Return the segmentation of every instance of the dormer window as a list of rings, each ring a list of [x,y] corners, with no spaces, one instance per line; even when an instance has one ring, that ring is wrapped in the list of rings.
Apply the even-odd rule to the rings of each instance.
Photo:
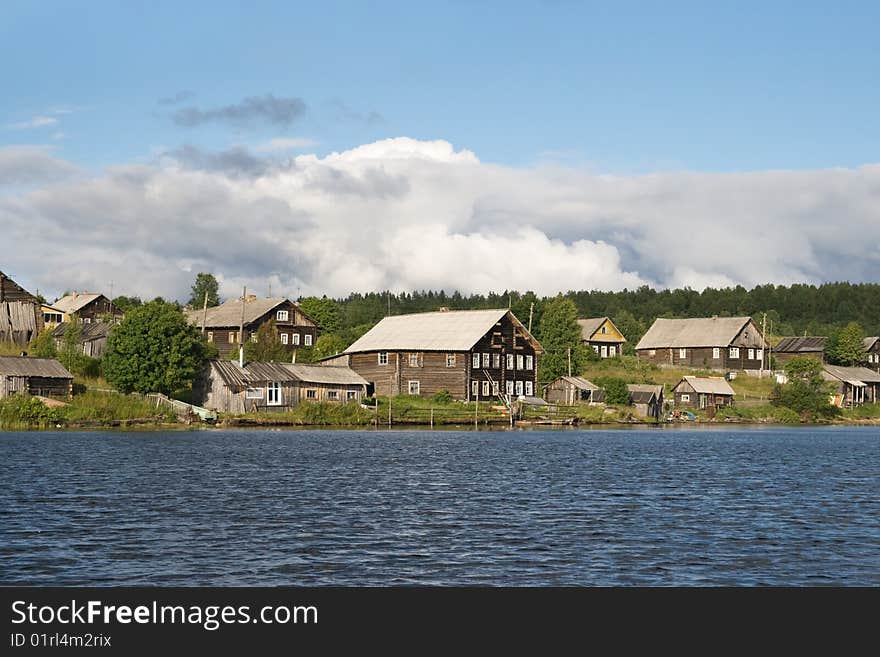
[[[285,310],[279,310],[276,314],[276,321],[285,322],[289,320],[289,311]]]

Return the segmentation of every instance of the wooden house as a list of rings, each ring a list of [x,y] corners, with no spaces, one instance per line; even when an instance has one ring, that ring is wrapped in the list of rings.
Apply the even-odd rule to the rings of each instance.
[[[847,367],[831,365],[824,365],[822,375],[825,380],[836,384],[836,389],[831,400],[834,405],[844,408],[850,408],[868,403],[877,402],[880,391],[880,373],[864,367]]]
[[[317,322],[310,317],[295,303],[286,298],[259,298],[249,294],[244,305],[244,336],[239,336],[242,320],[242,298],[231,299],[218,306],[208,308],[206,313],[203,309],[186,311],[187,317],[190,323],[203,329],[208,342],[216,345],[221,356],[227,356],[234,352],[238,352],[240,340],[256,340],[256,335],[262,325],[273,320],[281,342],[293,358],[297,348],[314,346],[319,330]]]
[[[68,398],[72,396],[73,384],[73,375],[61,365],[59,361],[52,359],[0,356],[0,398],[16,394],[26,394],[50,397],[61,397]]]
[[[81,293],[75,291],[71,294],[64,296],[53,303],[52,307],[63,314],[62,322],[69,322],[75,314],[83,324],[99,323],[105,321],[116,323],[122,320],[124,313],[113,304],[111,300],[102,294],[85,292]]]
[[[786,364],[794,358],[810,358],[821,363],[825,363],[825,345],[828,338],[821,336],[783,337],[776,346],[772,348],[772,353],[777,369],[783,369]]]
[[[581,339],[583,344],[591,348],[602,358],[609,358],[621,355],[626,338],[622,334],[608,317],[599,317],[597,318],[577,319],[578,324],[581,328]]]
[[[308,364],[274,363],[250,363],[241,368],[235,361],[219,360],[208,361],[193,386],[193,399],[200,405],[212,410],[237,414],[256,411],[268,412],[289,410],[303,402],[325,402],[334,403],[359,402],[366,396],[368,384],[363,378],[347,367],[330,367]]]
[[[630,405],[634,406],[636,413],[645,417],[651,417],[658,421],[663,411],[664,397],[663,385],[645,384],[628,384],[629,397]]]
[[[104,322],[98,322],[89,324],[81,324],[80,329],[80,335],[78,341],[82,349],[82,353],[88,357],[97,358],[101,358],[106,348],[107,341],[111,330],[115,324]],[[69,322],[65,322],[57,325],[52,329],[52,333],[57,349],[61,347],[63,343],[65,334],[69,326]]]
[[[0,342],[10,342],[20,345],[25,345],[43,329],[43,318],[41,310],[42,304],[36,297],[28,292],[0,271]]]
[[[880,337],[876,336],[863,338],[863,346],[866,356],[865,355],[866,367],[875,371],[880,372]]]
[[[735,392],[723,377],[707,377],[685,376],[672,388],[675,407],[699,409],[718,408],[733,405]]]
[[[44,327],[53,329],[65,321],[65,314],[60,310],[48,304],[41,304],[41,310]]]
[[[323,360],[321,364],[349,366],[374,385],[376,394],[386,396],[402,395],[430,396],[447,390],[456,400],[495,400],[503,395],[533,397],[537,389],[537,367],[541,346],[509,309],[492,310],[442,311],[386,317],[341,354]]]
[[[709,318],[685,319],[657,319],[635,348],[638,356],[658,365],[720,370],[747,370],[758,371],[766,367],[765,352],[768,346],[755,322],[749,317],[715,317]]]
[[[561,376],[544,387],[544,399],[552,404],[564,405],[587,404],[593,402],[593,394],[600,388],[583,377],[575,376]]]

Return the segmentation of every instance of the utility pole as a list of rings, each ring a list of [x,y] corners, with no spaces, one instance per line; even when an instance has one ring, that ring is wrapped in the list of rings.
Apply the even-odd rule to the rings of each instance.
[[[245,285],[243,289],[240,324],[240,328],[238,337],[239,341],[239,366],[243,368],[244,359],[243,352],[244,323],[245,313],[245,306],[247,299],[247,290]]]
[[[572,374],[571,350],[571,347],[567,347],[568,365],[568,376],[570,377]]]
[[[759,377],[762,378],[765,367],[764,358],[765,353],[766,349],[763,347],[770,346],[766,338],[766,313],[767,312],[763,313],[762,326],[762,337],[763,343],[761,353],[762,351],[762,358],[761,369]]]
[[[533,315],[534,305],[533,301],[530,305],[528,331],[531,335],[532,331],[532,323]]]
[[[208,300],[208,293],[206,290],[204,298],[203,314],[202,333],[204,335],[206,328]]]

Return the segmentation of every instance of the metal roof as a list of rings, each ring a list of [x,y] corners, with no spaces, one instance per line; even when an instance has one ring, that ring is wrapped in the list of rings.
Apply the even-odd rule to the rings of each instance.
[[[333,366],[325,366],[314,364],[287,364],[283,366],[302,382],[334,385],[369,385],[366,380],[349,367]]]
[[[735,392],[726,380],[721,377],[708,377],[684,376],[682,380],[673,389],[675,391],[682,382],[687,382],[696,393],[734,396]]]
[[[106,322],[94,322],[89,324],[84,323],[80,325],[81,330],[80,341],[83,342],[96,339],[106,338],[109,334],[113,324]],[[54,338],[63,338],[69,324],[65,322],[56,326],[52,331]]]
[[[827,338],[822,336],[806,336],[802,337],[796,336],[782,338],[778,344],[772,349],[776,353],[793,353],[816,352],[823,352]]]
[[[242,303],[240,298],[228,300],[219,306],[207,308],[207,320],[204,324],[206,328],[235,327],[240,325],[242,314]],[[246,326],[254,322],[278,306],[290,300],[282,297],[275,298],[258,298],[246,302],[244,310],[244,322]],[[201,328],[205,314],[204,309],[186,310],[187,319],[191,323]]]
[[[507,314],[537,350],[541,349],[540,345],[508,309],[474,310],[430,312],[386,317],[363,336],[345,350],[345,354],[376,351],[468,351]]]
[[[94,294],[82,293],[84,294],[68,295],[63,297],[52,304],[53,307],[67,314],[69,314],[77,312],[87,305],[103,295],[98,293]]]
[[[880,374],[864,367],[848,367],[832,365],[823,365],[823,377],[827,380],[837,380],[849,382],[856,381],[866,383],[880,383]]]
[[[0,356],[0,375],[72,379],[73,375],[62,366],[60,362],[54,359],[22,357]]]
[[[663,385],[647,384],[628,384],[627,388],[630,394],[630,400],[634,403],[649,403],[654,399],[658,399],[662,396],[663,390]]]
[[[865,351],[869,351],[875,344],[880,338],[880,337],[876,336],[873,336],[864,338],[862,343]]]
[[[636,346],[636,349],[722,347],[729,346],[750,321],[751,317],[714,317],[709,318],[675,319],[658,318]]]
[[[589,340],[596,341],[621,342],[618,338],[610,336],[600,335],[594,335],[600,329],[604,322],[609,321],[613,326],[613,322],[607,317],[599,317],[597,318],[592,318],[578,319],[577,322],[581,328],[581,338],[586,341]],[[622,342],[626,342],[625,337]]]
[[[229,387],[247,387],[252,385],[273,382],[297,382],[333,385],[369,385],[366,380],[348,367],[326,366],[312,364],[266,363],[252,362],[241,368],[236,361],[217,359],[209,362],[212,368]]]
[[[594,391],[600,388],[590,381],[580,376],[561,376],[560,379],[582,390],[589,390]]]

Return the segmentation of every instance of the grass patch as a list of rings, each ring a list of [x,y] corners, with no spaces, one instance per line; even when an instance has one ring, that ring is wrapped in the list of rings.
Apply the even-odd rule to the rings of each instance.
[[[845,419],[855,419],[859,420],[868,419],[876,419],[880,418],[880,403],[872,403],[849,409],[842,409],[842,417]]]

